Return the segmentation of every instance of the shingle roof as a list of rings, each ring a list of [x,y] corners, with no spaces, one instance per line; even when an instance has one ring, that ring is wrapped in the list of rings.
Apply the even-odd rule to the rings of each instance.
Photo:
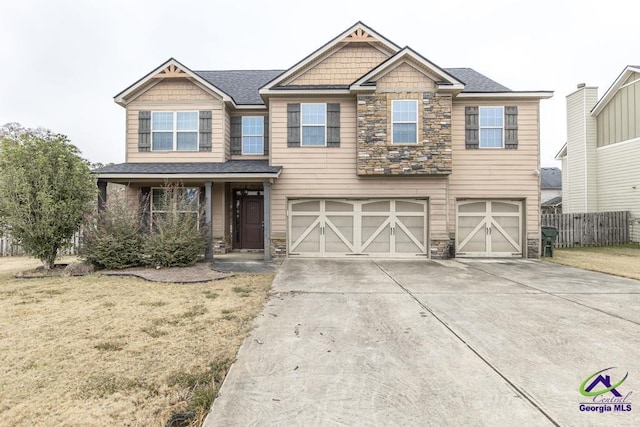
[[[258,89],[286,70],[228,70],[226,71],[193,71],[198,75],[233,98],[236,104],[257,105],[262,105],[263,101],[259,94]]]
[[[277,173],[283,168],[280,166],[270,166],[268,160],[233,160],[225,162],[198,162],[182,163],[178,162],[164,163],[125,163],[110,165],[100,168],[95,169],[91,172],[98,174],[121,174],[125,175],[134,174],[235,174],[252,174]]]
[[[470,68],[445,68],[444,70],[452,75],[457,79],[465,83],[465,88],[462,92],[470,92],[474,93],[479,92],[511,92],[511,90],[478,72]]]
[[[225,71],[193,71],[198,75],[233,98],[237,105],[263,105],[263,101],[258,91],[263,86],[286,70],[227,70]],[[444,68],[444,70],[465,84],[464,92],[510,92],[511,90],[476,71],[470,68]],[[307,89],[318,88],[317,86],[296,86],[288,89]],[[349,86],[337,85],[338,86],[321,87],[325,89],[345,89]],[[287,87],[278,87],[286,91]]]
[[[562,180],[561,169],[554,167],[542,167],[541,170],[541,189],[562,188]]]
[[[562,204],[562,196],[559,196],[555,197],[542,203],[541,202],[541,206],[557,206]]]

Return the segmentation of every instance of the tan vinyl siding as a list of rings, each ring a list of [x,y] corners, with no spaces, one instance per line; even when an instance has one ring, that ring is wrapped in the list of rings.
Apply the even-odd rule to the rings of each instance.
[[[223,145],[224,151],[224,160],[227,161],[231,159],[230,142],[230,131],[231,127],[230,122],[230,114],[229,110],[225,105],[224,112],[224,141]]]
[[[213,207],[212,211],[213,233],[213,237],[220,237],[225,236],[226,212],[225,204],[226,196],[225,184],[216,182],[217,183],[213,183],[212,194],[212,199]]]
[[[341,139],[339,148],[313,147],[287,147],[287,103],[302,103],[306,99],[271,99],[270,103],[271,146],[271,164],[284,166],[280,177],[273,186],[271,209],[273,238],[284,238],[286,230],[286,210],[287,198],[371,198],[375,197],[400,198],[429,198],[429,223],[431,238],[440,237],[448,238],[446,198],[446,177],[423,177],[359,178],[356,174],[356,99],[314,99],[314,102],[339,102],[341,106]]]
[[[454,207],[457,199],[465,198],[474,199],[514,199],[525,200],[526,216],[526,232],[529,238],[538,238],[540,193],[539,184],[539,177],[536,172],[539,168],[539,142],[538,101],[480,101],[476,100],[454,101],[452,115],[453,171],[450,177],[450,206]],[[465,149],[465,106],[518,106],[518,149]],[[450,216],[452,224],[455,219],[455,214]]]
[[[632,142],[612,145],[597,149],[598,173],[598,211],[612,211],[627,210],[631,212],[633,219],[631,225],[631,237],[634,242],[640,241],[640,203],[640,169],[637,161],[640,157],[640,138]]]
[[[434,81],[408,63],[402,63],[376,82],[376,88],[377,92],[397,92],[401,91],[406,92],[419,92],[431,90],[435,87]]]
[[[640,73],[633,73],[625,81],[622,86],[598,115],[597,119],[598,135],[598,147],[629,140],[640,137],[640,80]]]
[[[225,160],[225,152],[228,138],[225,142],[224,107],[222,100],[206,92],[195,84],[185,80],[177,79],[170,79],[159,83],[151,88],[127,105],[126,120],[126,162],[219,162]],[[138,111],[200,111],[203,110],[212,110],[212,152],[152,152],[138,152]]]
[[[301,75],[285,83],[288,85],[345,85],[350,84],[389,57],[376,48],[368,44],[362,43],[349,43],[340,49],[313,66]]]

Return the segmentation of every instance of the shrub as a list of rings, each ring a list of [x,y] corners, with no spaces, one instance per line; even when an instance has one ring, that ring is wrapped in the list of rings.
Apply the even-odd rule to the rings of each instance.
[[[89,262],[99,267],[114,269],[119,269],[141,265],[144,234],[144,228],[140,220],[137,209],[132,209],[127,202],[126,195],[121,195],[108,201],[103,210],[89,217],[85,224],[82,237],[81,255]]]
[[[206,237],[205,226],[199,223],[198,208],[198,201],[194,193],[189,193],[179,186],[166,186],[160,200],[153,200],[157,212],[152,219],[152,232],[146,236],[144,245],[145,263],[151,266],[162,267],[186,266],[195,264],[203,256],[206,246]],[[203,212],[199,212],[201,218]]]

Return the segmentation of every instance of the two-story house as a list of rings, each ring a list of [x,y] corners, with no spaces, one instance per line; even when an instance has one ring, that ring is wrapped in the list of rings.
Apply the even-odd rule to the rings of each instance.
[[[562,162],[562,192],[564,213],[576,213],[618,211],[631,211],[630,237],[633,242],[640,242],[640,169],[638,165],[640,161],[640,66],[630,66],[626,67],[599,100],[597,87],[579,84],[576,90],[567,96],[567,141],[555,158]]]
[[[116,102],[126,108],[126,162],[96,170],[101,189],[109,182],[127,184],[130,192],[149,197],[142,214],[152,216],[164,182],[180,182],[189,197],[201,199],[211,231],[210,250],[265,249],[265,259],[277,254],[292,257],[377,257],[446,258],[451,256],[538,257],[540,236],[539,137],[539,100],[553,96],[549,91],[514,91],[469,68],[441,68],[407,46],[401,48],[360,21],[287,70],[193,71],[172,58],[114,97]]]

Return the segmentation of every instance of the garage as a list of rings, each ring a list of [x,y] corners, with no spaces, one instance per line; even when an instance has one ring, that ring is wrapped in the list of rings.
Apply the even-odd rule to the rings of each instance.
[[[299,257],[335,257],[358,256],[385,257],[410,257],[427,255],[427,199],[299,199],[288,201],[288,241],[289,255]]]
[[[522,257],[523,253],[522,249],[523,233],[523,209],[522,201],[516,200],[459,200],[456,205],[457,210],[456,233],[456,256],[461,257]]]

